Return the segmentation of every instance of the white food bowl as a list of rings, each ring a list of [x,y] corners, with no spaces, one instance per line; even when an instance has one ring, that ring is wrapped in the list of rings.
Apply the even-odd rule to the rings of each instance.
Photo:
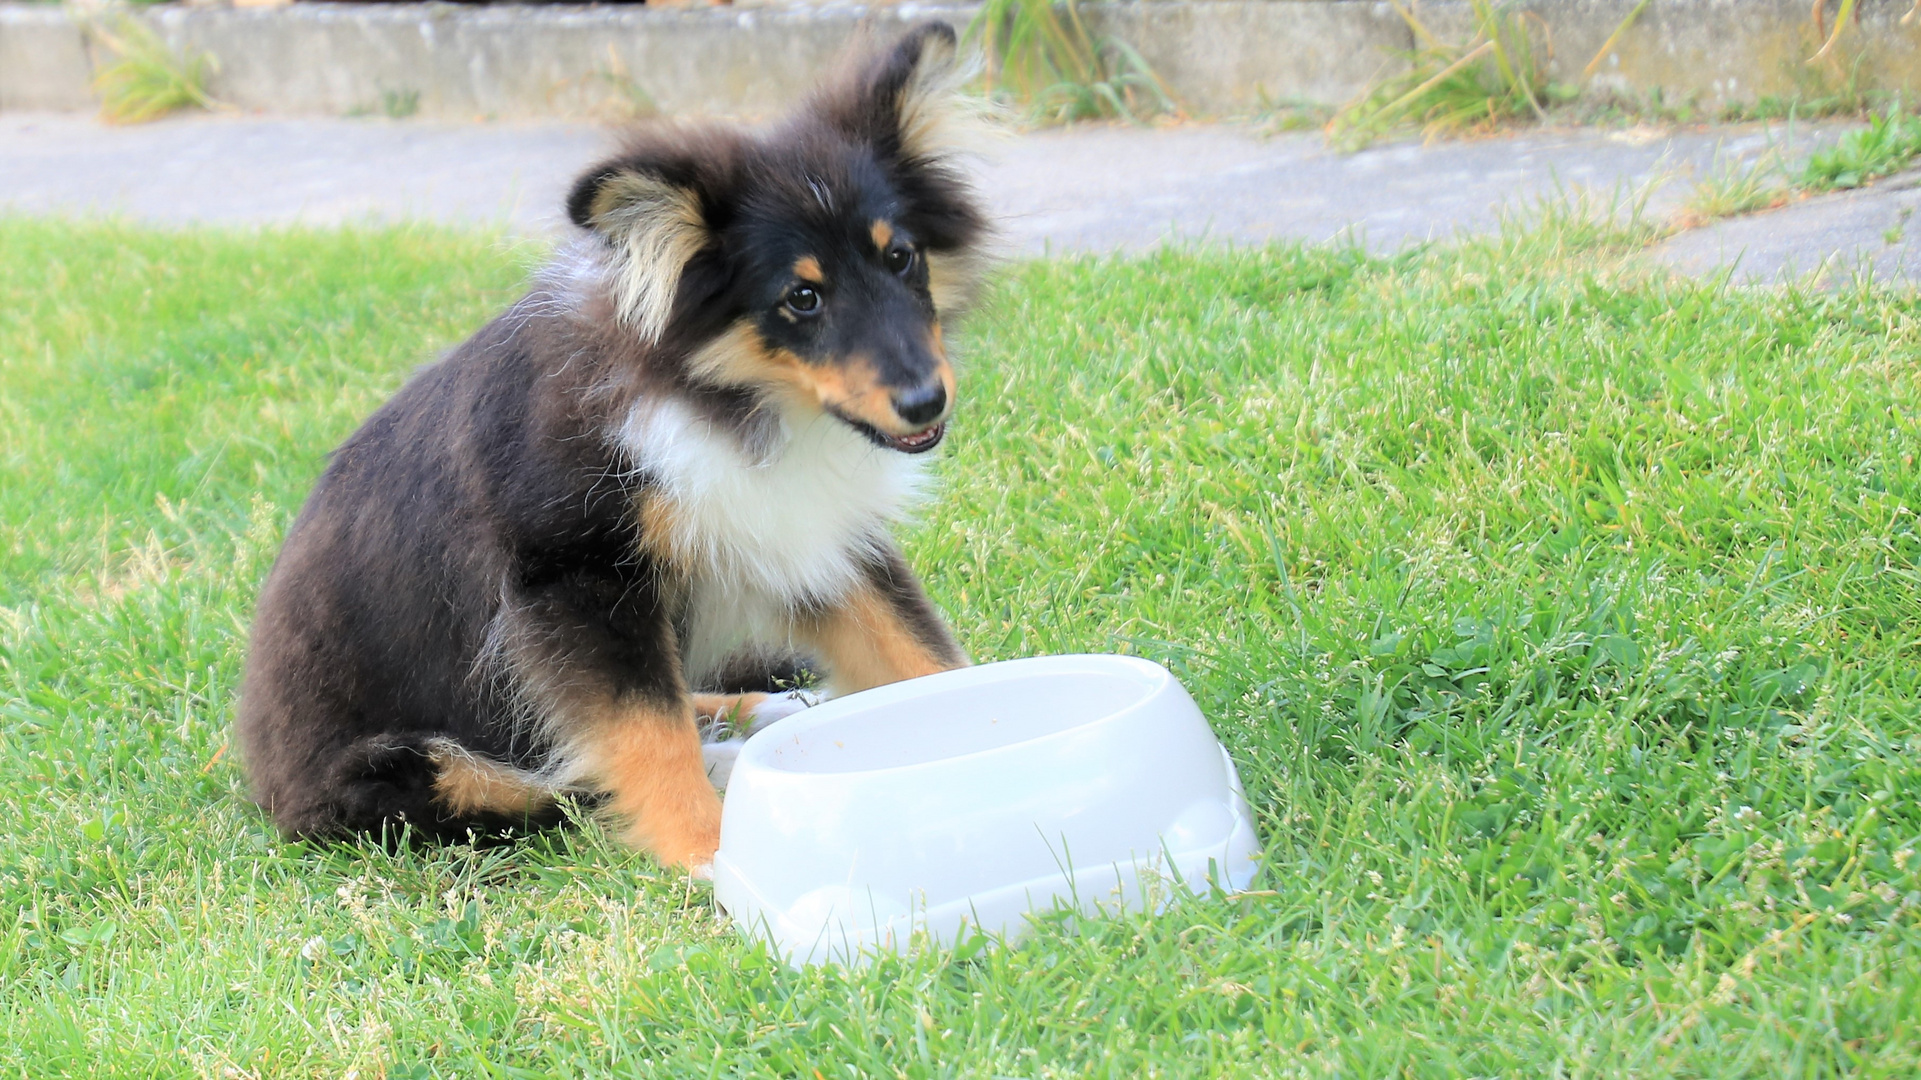
[[[1015,938],[1025,927],[1024,913],[1062,902],[1087,910],[1154,903],[1156,882],[1244,889],[1254,874],[1258,845],[1236,771],[1187,692],[1163,667],[1141,659],[1108,655],[1067,655],[1008,661],[912,679],[827,702],[763,727],[741,748],[729,780],[713,873],[716,899],[747,933],[766,936],[793,963],[852,961],[875,949],[902,949],[919,933],[950,944],[968,927]]]

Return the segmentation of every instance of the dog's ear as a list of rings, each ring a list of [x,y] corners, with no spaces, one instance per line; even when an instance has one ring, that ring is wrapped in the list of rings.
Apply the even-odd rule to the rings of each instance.
[[[957,34],[947,22],[927,21],[912,28],[893,45],[857,65],[844,79],[824,89],[814,102],[815,113],[856,140],[868,144],[884,162],[909,164],[937,162],[956,149],[953,129],[959,75]]]
[[[683,145],[668,137],[636,141],[621,155],[592,168],[577,180],[566,203],[572,222],[595,233],[618,253],[620,264],[615,278],[619,315],[644,341],[656,343],[666,328],[686,266],[711,240],[711,214],[718,197],[712,165],[727,155]]]
[[[956,31],[944,22],[932,21],[915,26],[888,48],[851,67],[841,80],[824,88],[812,101],[812,116],[857,143],[866,144],[891,175],[896,192],[902,197],[907,223],[924,249],[935,306],[942,317],[959,314],[970,306],[988,266],[982,247],[989,228],[956,157],[985,142],[986,113],[958,92],[971,67],[960,62]]]

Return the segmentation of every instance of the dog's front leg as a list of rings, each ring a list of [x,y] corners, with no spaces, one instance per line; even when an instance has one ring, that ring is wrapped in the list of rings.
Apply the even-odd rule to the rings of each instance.
[[[542,584],[511,590],[503,606],[496,638],[516,681],[541,710],[544,729],[568,763],[575,782],[607,794],[606,809],[618,819],[624,839],[668,864],[700,870],[710,863],[719,839],[720,804],[704,766],[694,702],[680,671],[677,640],[664,604],[650,594],[648,584],[599,569],[563,573]]]
[[[910,678],[966,666],[969,662],[900,555],[889,548],[867,565],[862,580],[835,603],[803,615],[796,623],[796,636],[826,665],[828,686],[836,693],[849,693]]]
[[[607,809],[620,820],[625,842],[650,852],[664,863],[692,868],[698,876],[708,868],[719,842],[720,804],[705,763],[692,702],[684,696],[679,701],[632,701],[610,708],[604,720],[590,727],[580,745],[586,780],[609,795]]]

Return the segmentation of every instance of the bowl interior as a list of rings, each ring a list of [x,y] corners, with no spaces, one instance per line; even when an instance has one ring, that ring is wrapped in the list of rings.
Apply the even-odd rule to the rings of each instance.
[[[858,707],[777,737],[765,762],[776,770],[804,773],[842,773],[904,767],[1010,746],[1098,721],[1153,695],[1155,682],[1130,671],[1062,671],[1012,674],[991,679],[938,686],[910,695],[885,694],[866,707]],[[854,707],[858,695],[843,700]]]

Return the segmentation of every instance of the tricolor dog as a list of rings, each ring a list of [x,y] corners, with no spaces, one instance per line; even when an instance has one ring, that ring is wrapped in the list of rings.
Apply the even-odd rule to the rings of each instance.
[[[526,296],[442,360],[422,370],[338,449],[291,529],[259,599],[236,724],[255,798],[288,835],[324,837],[364,833],[452,838],[557,818],[560,792],[585,792],[617,819],[626,839],[670,864],[701,869],[717,847],[721,804],[702,766],[702,721],[762,701],[751,694],[801,659],[839,693],[962,666],[965,657],[890,538],[956,405],[955,380],[942,329],[967,307],[982,269],[983,216],[952,161],[954,32],[922,25],[768,130],[662,125],[642,132],[576,182],[566,205],[583,234],[545,269]]]

